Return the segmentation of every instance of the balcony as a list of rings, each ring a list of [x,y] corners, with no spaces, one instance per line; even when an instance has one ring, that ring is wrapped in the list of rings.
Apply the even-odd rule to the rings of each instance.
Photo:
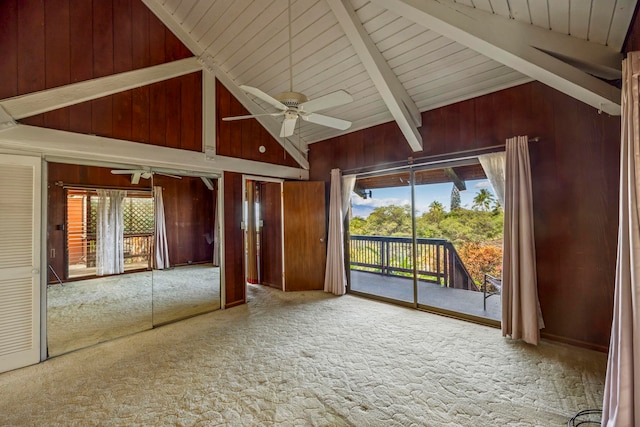
[[[350,240],[351,290],[375,296],[407,303],[414,303],[413,271],[415,266],[417,277],[417,302],[420,307],[437,309],[493,321],[500,321],[501,316],[500,295],[488,297],[485,311],[483,306],[484,294],[471,277],[451,242],[441,239],[417,238],[414,256],[413,249],[413,239],[408,237],[364,236],[351,235]]]

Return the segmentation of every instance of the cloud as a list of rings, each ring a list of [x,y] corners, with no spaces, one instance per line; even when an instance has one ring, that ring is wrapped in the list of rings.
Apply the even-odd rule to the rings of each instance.
[[[484,181],[480,181],[475,184],[474,184],[473,188],[487,188],[491,190],[492,190],[492,187],[489,181],[483,180]]]
[[[395,198],[370,198],[364,199],[356,195],[352,194],[351,198],[352,206],[357,207],[367,207],[373,209],[384,206],[394,205],[399,206],[410,205],[411,201],[407,199]]]

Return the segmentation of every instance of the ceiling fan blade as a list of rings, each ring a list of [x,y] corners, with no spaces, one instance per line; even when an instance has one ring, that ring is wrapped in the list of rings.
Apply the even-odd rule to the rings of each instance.
[[[258,89],[250,86],[240,85],[239,87],[246,92],[251,94],[264,101],[270,104],[279,110],[286,111],[288,107],[269,95]]]
[[[131,177],[131,183],[135,185],[138,184],[142,175],[140,172],[135,172]]]
[[[295,118],[285,118],[282,125],[280,135],[280,137],[288,137],[293,135],[294,133],[296,123],[297,119],[297,115]]]
[[[311,100],[299,105],[299,109],[306,112],[312,112],[326,109],[342,105],[353,101],[353,98],[350,94],[343,90],[339,90],[312,100]]]
[[[313,123],[337,129],[342,130],[350,129],[352,122],[332,117],[314,113],[302,115],[303,120]]]
[[[170,174],[159,172],[154,172],[155,174],[169,177],[177,179],[182,179],[182,177],[180,176]]]
[[[251,115],[238,116],[228,117],[222,118],[223,121],[231,121],[247,119],[259,117],[264,116],[274,116],[272,117],[280,116],[284,114],[284,110],[283,112],[275,113],[270,113]]]
[[[147,171],[140,169],[130,169],[128,170],[111,170],[111,173],[117,175],[124,175],[141,174],[147,172]]]

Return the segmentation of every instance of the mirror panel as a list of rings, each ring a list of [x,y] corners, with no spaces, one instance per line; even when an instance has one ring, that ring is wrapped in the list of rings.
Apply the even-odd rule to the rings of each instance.
[[[152,275],[150,271],[144,271],[75,281],[47,286],[47,328],[49,356],[53,356],[152,328]]]
[[[161,205],[156,201],[156,208],[163,207],[169,262],[169,268],[157,268],[153,270],[153,324],[159,325],[221,308],[220,307],[220,279],[219,268],[214,261],[214,250],[219,234],[214,231],[217,224],[215,220],[217,201],[217,179],[207,182],[199,177],[183,176],[179,179],[174,176],[157,174],[153,177],[155,189],[162,188],[161,192],[153,192],[156,197],[161,193],[162,201]],[[158,240],[162,241],[161,237],[157,236]]]

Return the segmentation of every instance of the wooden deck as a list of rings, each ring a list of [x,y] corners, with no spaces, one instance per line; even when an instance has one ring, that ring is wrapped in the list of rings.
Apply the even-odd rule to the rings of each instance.
[[[495,321],[501,321],[501,302],[499,294],[487,298],[487,310],[483,310],[483,292],[478,292],[444,287],[432,283],[418,282],[418,301],[420,305],[442,309]],[[409,278],[385,276],[378,274],[351,270],[351,290],[404,302],[413,303],[413,280]]]

